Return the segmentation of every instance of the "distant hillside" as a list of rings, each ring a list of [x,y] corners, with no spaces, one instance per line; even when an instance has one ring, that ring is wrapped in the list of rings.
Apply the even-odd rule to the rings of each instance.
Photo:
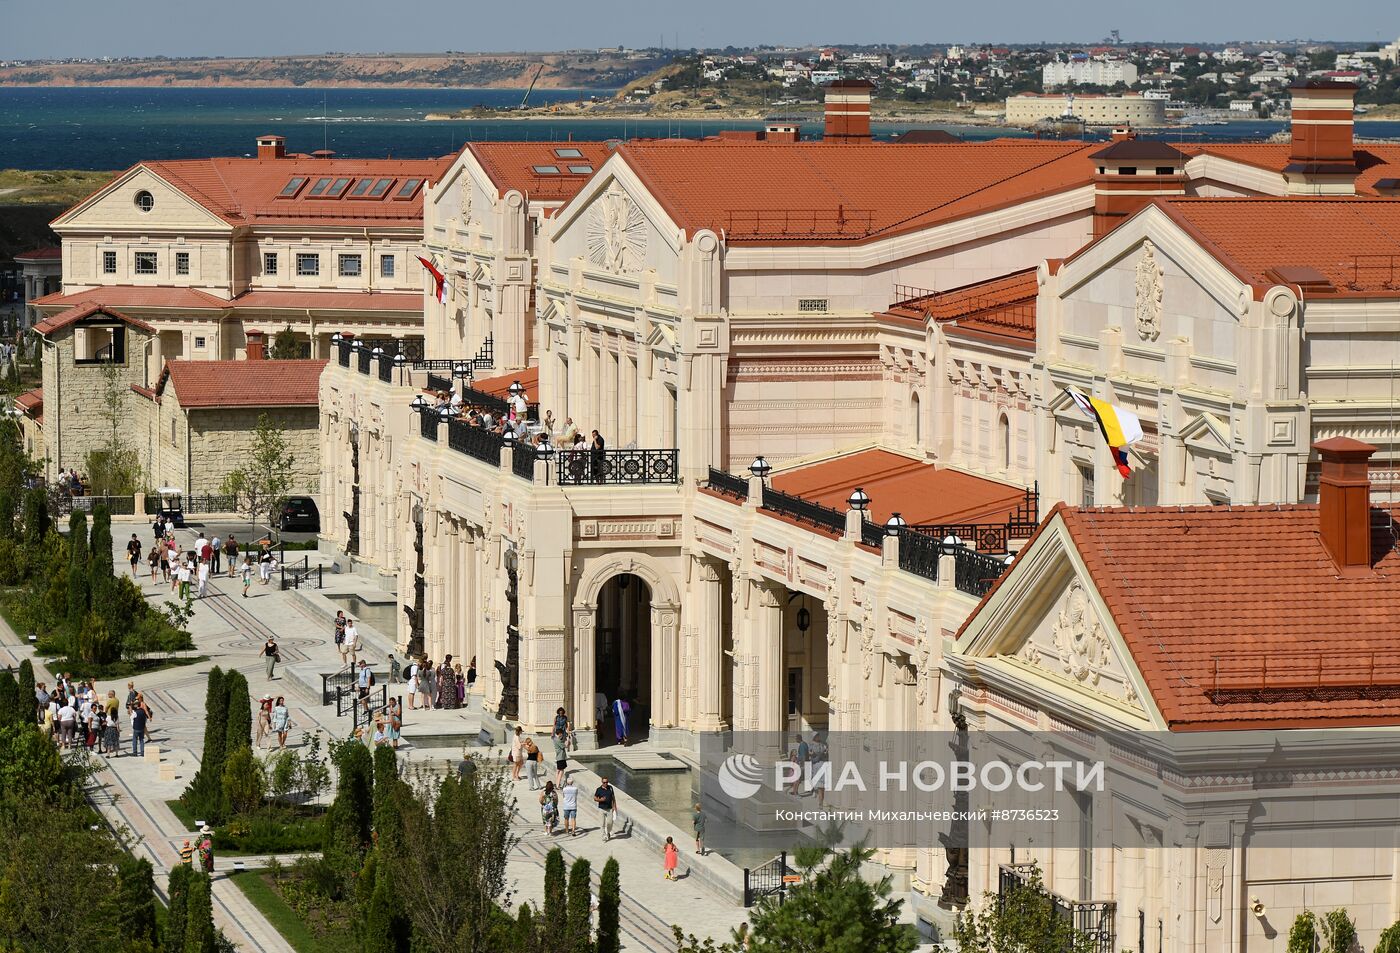
[[[251,58],[155,58],[112,62],[44,63],[0,68],[0,86],[73,86],[452,87],[525,87],[542,65],[538,88],[619,88],[664,66],[668,59],[644,54],[571,52],[567,53],[419,54],[339,55]]]

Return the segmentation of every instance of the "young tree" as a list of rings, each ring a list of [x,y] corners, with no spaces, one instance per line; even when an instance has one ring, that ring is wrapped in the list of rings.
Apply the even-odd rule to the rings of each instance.
[[[262,766],[254,756],[249,745],[245,743],[233,749],[226,759],[222,779],[223,796],[221,804],[226,805],[231,816],[245,816],[253,813],[261,806],[266,786]]]
[[[227,731],[227,694],[224,672],[217,665],[210,670],[207,680],[205,713],[206,722],[200,767],[182,795],[182,802],[197,818],[217,820],[222,799],[222,779]]]
[[[336,795],[326,815],[323,848],[323,858],[329,869],[339,876],[343,884],[348,884],[361,869],[370,840],[373,809],[372,784],[373,767],[369,753],[363,744],[351,741],[336,747],[334,755],[339,773]]]
[[[103,608],[114,579],[113,545],[110,514],[105,506],[98,506],[93,511],[92,524],[89,539],[89,589],[91,605],[106,614]]]
[[[50,528],[50,519],[46,493],[42,487],[37,486],[25,490],[23,496],[23,508],[24,542],[30,547],[37,547],[41,545]]]
[[[1096,947],[1095,941],[1087,934],[1074,928],[1073,923],[1058,912],[1051,897],[1042,884],[1039,867],[1028,867],[1024,877],[998,894],[987,893],[979,910],[969,909],[958,916],[954,929],[954,937],[960,950],[966,953],[1091,953]]]
[[[564,948],[567,953],[593,953],[591,921],[591,866],[587,858],[577,858],[571,866],[568,885],[567,908],[567,938]]]
[[[252,747],[252,722],[250,693],[246,677],[240,672],[231,669],[224,674],[224,688],[227,695],[225,714],[226,731],[224,749],[227,756],[240,747]]]
[[[296,359],[301,356],[301,346],[292,327],[288,325],[274,335],[272,346],[268,355],[271,360],[285,360]]]
[[[545,865],[544,884],[543,929],[551,950],[560,953],[567,948],[566,942],[568,922],[566,883],[566,868],[561,848],[555,847],[548,852]]]
[[[8,672],[2,672],[0,676],[0,727],[11,726],[18,728],[22,725],[21,712],[21,702],[19,685]]]
[[[129,387],[123,378],[121,366],[112,361],[101,364],[103,379],[96,406],[104,427],[104,444],[86,455],[84,463],[94,494],[98,496],[123,496],[135,493],[143,480],[139,453],[127,443],[125,435],[130,423],[128,409]]]
[[[620,953],[620,871],[618,863],[615,858],[610,857],[605,864],[600,882],[597,939],[597,953]]]
[[[118,866],[118,911],[120,934],[123,940],[132,945],[147,943],[153,948],[157,938],[156,901],[153,869],[149,860],[125,855]]]
[[[86,513],[76,509],[69,517],[69,561],[67,595],[67,623],[74,632],[80,629],[88,612],[89,606],[88,528]]]
[[[190,865],[182,863],[174,867],[170,872],[168,889],[168,910],[163,940],[163,953],[183,953],[186,929],[186,918],[190,885],[194,872]]]
[[[209,876],[201,871],[192,871],[186,904],[184,947],[183,953],[216,953],[216,933],[212,917],[212,904],[211,885]]]
[[[296,460],[289,447],[282,427],[276,425],[265,412],[259,416],[252,447],[245,465],[230,472],[223,482],[221,492],[235,498],[238,511],[256,525],[259,520],[265,521],[270,529],[274,526],[279,504],[295,487],[292,471]]]
[[[33,722],[37,704],[35,689],[35,679],[32,661],[27,658],[21,661],[18,671],[18,681],[21,702],[28,719]]]
[[[399,789],[405,783],[399,778],[395,751],[390,745],[381,745],[374,751],[373,762],[374,783],[373,796],[373,825],[376,843],[390,849],[399,842],[402,836],[402,825],[399,813],[399,805],[403,793]]]

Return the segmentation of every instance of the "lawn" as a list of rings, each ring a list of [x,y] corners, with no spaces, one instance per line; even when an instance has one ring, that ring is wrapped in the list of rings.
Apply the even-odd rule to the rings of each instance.
[[[341,937],[317,937],[299,915],[282,898],[272,882],[270,875],[260,871],[240,871],[227,875],[267,920],[272,927],[299,953],[342,953],[346,948]]]
[[[280,812],[277,816],[235,820],[227,824],[216,826],[214,838],[216,856],[241,856],[271,854],[301,854],[318,852],[322,845],[324,809],[318,807],[313,809],[298,809],[294,812]],[[195,831],[198,827],[196,819],[179,799],[165,802],[171,811],[188,830]]]

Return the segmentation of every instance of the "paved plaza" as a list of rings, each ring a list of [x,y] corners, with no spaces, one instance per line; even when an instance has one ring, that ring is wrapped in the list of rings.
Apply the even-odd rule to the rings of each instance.
[[[159,761],[131,757],[128,737],[123,757],[96,760],[93,799],[111,822],[130,831],[133,851],[153,862],[161,890],[183,839],[191,834],[164,803],[177,798],[197,770],[204,729],[203,708],[207,674],[212,665],[244,672],[255,700],[265,692],[285,696],[295,724],[288,742],[300,746],[315,732],[326,740],[351,734],[351,715],[337,717],[335,705],[321,706],[319,674],[335,671],[341,665],[331,635],[334,606],[325,595],[354,595],[374,605],[392,604],[392,593],[376,590],[376,579],[328,571],[325,592],[289,590],[254,583],[248,599],[240,597],[241,581],[212,575],[207,598],[197,601],[191,628],[198,653],[209,660],[144,676],[135,681],[153,708],[149,745],[159,748]],[[671,883],[663,880],[656,838],[664,823],[621,795],[622,813],[647,815],[646,829],[603,843],[597,812],[585,806],[580,813],[581,837],[548,837],[541,831],[535,799],[523,780],[517,784],[516,834],[521,838],[508,866],[512,906],[524,900],[542,903],[544,859],[550,846],[559,845],[568,859],[589,858],[595,884],[609,855],[621,864],[623,893],[622,922],[625,949],[637,951],[672,950],[671,922],[699,936],[726,938],[745,913],[734,899],[733,868],[719,857],[689,858],[704,868]],[[471,705],[458,711],[405,711],[403,762],[441,771],[461,760],[464,741],[477,735],[480,719]],[[233,870],[235,863],[252,868],[267,863],[264,857],[217,858],[214,892],[216,922],[242,950],[291,951],[231,880],[216,875]],[[365,653],[383,680],[392,637],[359,622]],[[113,521],[114,563],[125,571],[123,548],[134,530],[145,545],[151,539],[148,525]],[[0,621],[0,664],[12,664],[33,654],[23,640]],[[259,652],[269,634],[276,636],[285,663],[268,683]],[[138,578],[149,601],[158,606],[169,596],[167,583],[151,584],[148,572]],[[579,783],[586,801],[596,779],[579,765]],[[473,745],[473,754],[484,759],[503,759],[503,751]],[[112,689],[125,698],[125,680],[97,683],[100,694]],[[181,545],[191,544],[199,532],[196,526],[178,532]],[[52,681],[51,672],[35,657],[36,679]],[[678,844],[689,844],[689,831],[672,830]],[[424,746],[411,744],[416,732]]]

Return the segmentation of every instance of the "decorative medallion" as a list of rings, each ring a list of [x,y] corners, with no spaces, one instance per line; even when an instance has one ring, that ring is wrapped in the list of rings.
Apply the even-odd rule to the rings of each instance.
[[[462,227],[470,226],[472,219],[472,199],[474,190],[471,182],[468,178],[460,185],[460,214]]]
[[[1136,266],[1136,287],[1135,310],[1138,334],[1143,341],[1154,341],[1159,337],[1163,294],[1163,271],[1155,256],[1155,247],[1150,240],[1145,240],[1142,255]]]
[[[592,262],[614,273],[622,274],[640,271],[645,263],[647,244],[647,224],[641,208],[614,182],[593,204],[587,228],[587,242],[589,258]]]
[[[1102,625],[1097,618],[1082,584],[1077,578],[1070,587],[1054,628],[1054,641],[1063,671],[1077,681],[1096,686],[1109,659],[1109,644]]]

